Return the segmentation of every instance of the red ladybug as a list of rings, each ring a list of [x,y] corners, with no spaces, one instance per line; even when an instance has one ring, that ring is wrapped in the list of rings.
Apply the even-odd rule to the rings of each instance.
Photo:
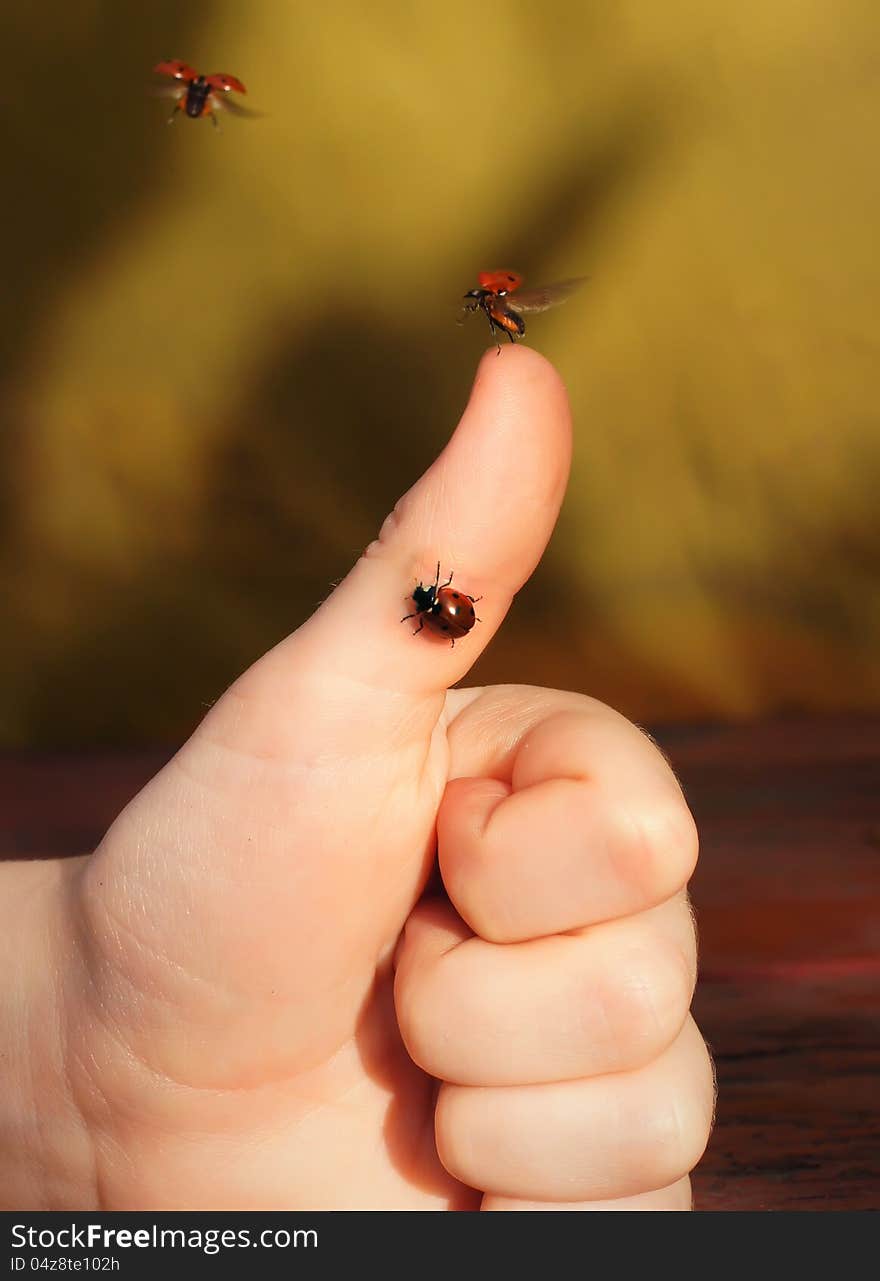
[[[415,611],[405,616],[401,621],[416,617],[420,619],[419,626],[412,634],[417,635],[426,625],[431,631],[449,638],[453,647],[455,640],[467,634],[478,620],[475,614],[474,605],[481,598],[475,598],[451,587],[452,573],[444,584],[440,585],[440,566],[438,562],[434,585],[424,586],[420,582],[412,592],[412,599],[416,607]]]
[[[565,301],[584,281],[584,277],[563,280],[547,286],[519,291],[523,279],[518,273],[508,270],[497,270],[478,274],[479,288],[466,292],[464,312],[482,310],[489,322],[490,330],[497,343],[499,354],[501,349],[497,335],[498,331],[505,332],[512,343],[525,335],[524,314],[542,312]]]
[[[205,116],[209,116],[216,127],[218,122],[214,113],[221,104],[244,113],[243,108],[221,101],[231,90],[243,94],[247,92],[243,83],[235,77],[218,73],[206,76],[199,73],[179,59],[159,62],[153,69],[155,73],[169,76],[182,82],[183,87],[176,94],[176,103],[168,122],[173,124],[177,112],[183,110],[187,116],[195,119]]]

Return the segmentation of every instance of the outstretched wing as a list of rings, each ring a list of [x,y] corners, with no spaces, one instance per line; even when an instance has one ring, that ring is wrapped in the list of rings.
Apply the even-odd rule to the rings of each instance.
[[[220,111],[229,112],[238,117],[255,118],[265,117],[266,113],[246,106],[240,103],[227,94],[222,94],[215,91],[211,97],[212,105]]]
[[[198,72],[180,60],[166,60],[158,63],[153,69],[154,73],[167,75],[179,80],[190,82],[198,78]]]
[[[247,91],[243,83],[235,77],[220,73],[215,73],[205,77],[206,82],[214,89],[219,91],[226,92],[232,90],[245,95]]]
[[[542,287],[520,290],[505,297],[505,305],[518,313],[526,314],[542,312],[566,301],[586,281],[587,277],[579,277],[561,281]]]

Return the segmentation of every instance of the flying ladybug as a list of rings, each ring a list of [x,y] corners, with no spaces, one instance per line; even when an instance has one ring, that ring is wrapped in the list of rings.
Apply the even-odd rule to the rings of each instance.
[[[498,332],[506,333],[511,343],[525,335],[524,315],[544,311],[565,301],[584,281],[586,277],[567,279],[542,287],[521,289],[522,278],[518,273],[508,270],[496,270],[478,273],[479,287],[465,293],[464,313],[482,311],[488,320],[492,336],[496,342],[499,354],[501,349]]]
[[[169,90],[177,100],[168,122],[173,123],[179,110],[194,119],[209,116],[216,128],[218,123],[215,113],[218,108],[228,108],[240,114],[253,114],[227,98],[230,91],[243,94],[247,92],[243,83],[234,76],[218,73],[205,76],[179,60],[166,60],[158,63],[153,69],[154,73],[169,76],[181,83],[181,88]]]

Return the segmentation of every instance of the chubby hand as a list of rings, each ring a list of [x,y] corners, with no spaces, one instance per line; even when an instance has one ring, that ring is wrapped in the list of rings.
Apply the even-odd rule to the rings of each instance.
[[[451,776],[438,816],[439,863],[448,897],[425,897],[409,917],[397,955],[396,995],[399,1026],[412,1059],[441,1082],[435,1131],[442,1164],[464,1182],[485,1191],[482,1209],[690,1208],[689,1172],[705,1149],[713,1108],[712,1074],[702,1039],[688,1013],[696,975],[695,932],[684,887],[697,855],[696,831],[672,773],[649,739],[625,719],[591,699],[559,692],[509,687],[449,692]]]
[[[378,539],[311,619],[256,663],[221,697],[187,743],[120,815],[95,853],[82,859],[7,866],[1,1030],[12,1051],[0,1064],[6,1142],[2,1184],[9,1208],[103,1209],[681,1209],[690,1206],[688,1174],[704,1150],[713,1114],[713,1077],[705,1045],[688,1013],[695,976],[695,937],[685,891],[698,852],[694,826],[673,774],[648,737],[618,714],[585,696],[531,688],[454,689],[499,627],[512,599],[541,558],[562,502],[570,461],[570,421],[564,388],[546,360],[520,345],[483,358],[467,411],[444,452],[389,516]],[[434,581],[437,560],[462,592],[479,598],[480,623],[455,643],[400,621],[415,583]]]

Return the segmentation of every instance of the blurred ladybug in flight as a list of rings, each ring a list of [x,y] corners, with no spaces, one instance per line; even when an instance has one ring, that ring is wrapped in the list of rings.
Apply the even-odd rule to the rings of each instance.
[[[440,566],[438,562],[434,584],[426,586],[419,583],[412,593],[412,600],[416,607],[415,611],[405,616],[400,622],[417,617],[421,620],[412,635],[417,635],[426,625],[431,631],[449,638],[453,647],[456,639],[466,635],[478,620],[475,614],[474,605],[481,598],[475,598],[451,587],[453,574],[440,586]]]
[[[171,91],[177,99],[168,123],[173,123],[179,110],[194,119],[206,116],[210,117],[215,127],[218,123],[215,112],[221,105],[243,114],[251,114],[229,101],[223,101],[231,91],[243,94],[247,92],[243,83],[234,76],[217,73],[206,76],[199,73],[179,59],[159,62],[153,69],[155,73],[172,77],[181,82],[181,89]]]
[[[522,278],[518,273],[506,269],[479,273],[479,287],[465,294],[465,313],[481,310],[488,320],[491,332],[500,353],[499,331],[506,334],[512,343],[525,335],[524,315],[544,311],[565,301],[584,281],[585,277],[563,280],[543,287],[521,290]]]

